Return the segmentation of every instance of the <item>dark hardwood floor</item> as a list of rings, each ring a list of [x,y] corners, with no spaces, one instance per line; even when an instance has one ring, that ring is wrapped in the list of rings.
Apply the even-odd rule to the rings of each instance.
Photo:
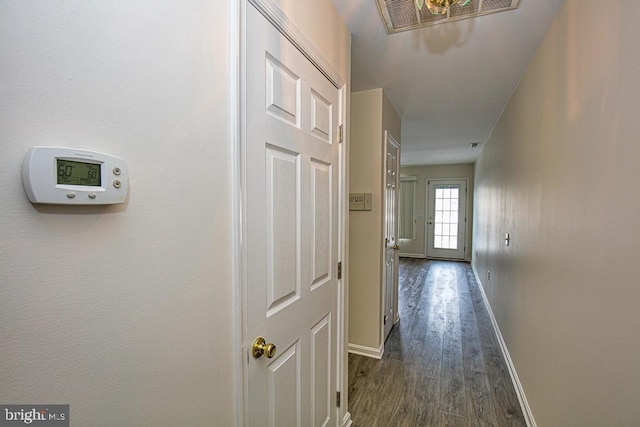
[[[526,426],[518,400],[474,275],[469,264],[460,262],[434,261],[407,258],[400,261],[399,305],[400,321],[394,326],[385,345],[385,353],[381,360],[349,354],[349,410],[356,427],[427,426]]]

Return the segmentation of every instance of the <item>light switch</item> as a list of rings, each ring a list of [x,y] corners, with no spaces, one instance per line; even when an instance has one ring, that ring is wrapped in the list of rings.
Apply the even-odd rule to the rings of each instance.
[[[364,193],[364,210],[367,211],[371,211],[372,209],[372,193]]]
[[[349,211],[372,211],[372,193],[350,193],[349,198]]]

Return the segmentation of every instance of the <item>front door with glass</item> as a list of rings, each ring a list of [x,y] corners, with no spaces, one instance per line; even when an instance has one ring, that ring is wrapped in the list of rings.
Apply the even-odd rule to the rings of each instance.
[[[428,216],[427,223],[427,257],[432,258],[465,259],[466,204],[467,192],[467,185],[466,180],[428,180],[427,209]]]

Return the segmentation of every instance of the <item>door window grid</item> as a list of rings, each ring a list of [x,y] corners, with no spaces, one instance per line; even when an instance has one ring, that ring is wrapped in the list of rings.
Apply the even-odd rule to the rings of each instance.
[[[458,220],[459,198],[459,188],[457,187],[440,187],[435,189],[435,213],[434,236],[434,248],[441,249],[450,249],[457,250],[458,246]]]

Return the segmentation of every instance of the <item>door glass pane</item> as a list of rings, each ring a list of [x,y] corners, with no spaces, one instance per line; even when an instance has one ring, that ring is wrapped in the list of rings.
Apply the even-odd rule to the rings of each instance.
[[[433,232],[437,235],[442,235],[442,231],[443,227],[442,223],[436,223],[434,229],[435,231]]]
[[[446,187],[436,188],[435,195],[435,209],[434,248],[441,249],[450,249],[457,250],[458,219],[459,197],[459,186],[448,186]]]

